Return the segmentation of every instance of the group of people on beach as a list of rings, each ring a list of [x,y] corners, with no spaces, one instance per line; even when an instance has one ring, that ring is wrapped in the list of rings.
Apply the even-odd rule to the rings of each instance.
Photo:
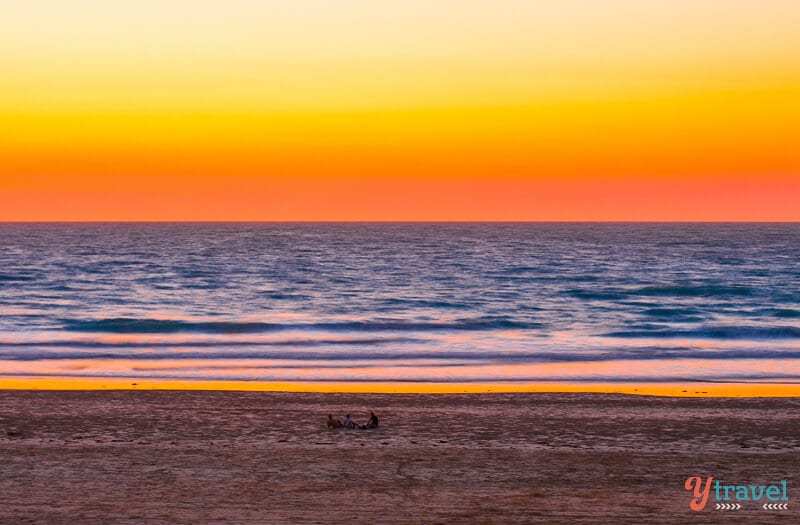
[[[332,415],[328,415],[328,419],[326,423],[328,428],[363,429],[373,429],[378,428],[378,418],[375,413],[371,411],[368,422],[364,424],[358,424],[351,418],[350,414],[346,414],[344,420],[336,419]]]

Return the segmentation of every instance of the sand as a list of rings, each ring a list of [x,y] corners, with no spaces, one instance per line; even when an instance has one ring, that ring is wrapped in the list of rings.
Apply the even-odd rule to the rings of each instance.
[[[353,523],[677,523],[800,523],[800,398],[680,398],[603,394],[348,394],[186,391],[8,391],[0,391],[0,523]],[[691,512],[684,482],[688,476],[713,476],[731,484],[788,483],[789,510],[763,510],[760,503],[746,502],[740,511],[715,510],[713,496],[703,512]],[[373,431],[327,430],[324,423],[328,412],[341,416],[348,411],[363,422],[371,409],[381,417],[381,428]]]

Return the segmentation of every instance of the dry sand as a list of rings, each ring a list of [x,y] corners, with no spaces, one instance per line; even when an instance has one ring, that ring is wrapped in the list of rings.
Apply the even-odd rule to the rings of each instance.
[[[503,394],[423,395],[165,391],[0,391],[0,523],[353,523],[640,523],[800,523],[800,399],[664,398],[606,394]],[[715,511],[713,498],[700,514],[689,510],[690,495],[683,487],[686,477],[711,475],[730,483],[772,483],[787,479],[790,511],[769,511],[752,502],[739,511]],[[325,415],[350,413],[363,422],[369,409],[382,417],[379,431],[326,430]]]

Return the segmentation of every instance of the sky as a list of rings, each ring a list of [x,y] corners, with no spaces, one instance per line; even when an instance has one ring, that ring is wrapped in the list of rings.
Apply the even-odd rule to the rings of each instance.
[[[800,221],[800,2],[793,0],[558,0],[412,0],[396,1],[136,0],[0,0],[0,221],[101,220],[197,220],[290,221],[301,220],[726,221]]]

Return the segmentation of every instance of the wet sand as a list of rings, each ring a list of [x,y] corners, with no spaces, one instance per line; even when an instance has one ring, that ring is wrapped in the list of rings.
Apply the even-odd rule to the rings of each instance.
[[[0,523],[342,523],[356,521],[372,523],[798,523],[800,513],[800,398],[681,398],[579,393],[435,394],[364,394],[180,391],[5,391],[0,391]],[[713,495],[703,512],[690,512],[684,482],[688,476],[710,476],[735,484],[770,484],[788,480],[789,510],[763,510],[760,503],[748,502],[738,511],[715,510]],[[328,412],[340,416],[348,412],[363,422],[371,409],[381,417],[381,429],[365,431],[327,430],[324,422]]]

